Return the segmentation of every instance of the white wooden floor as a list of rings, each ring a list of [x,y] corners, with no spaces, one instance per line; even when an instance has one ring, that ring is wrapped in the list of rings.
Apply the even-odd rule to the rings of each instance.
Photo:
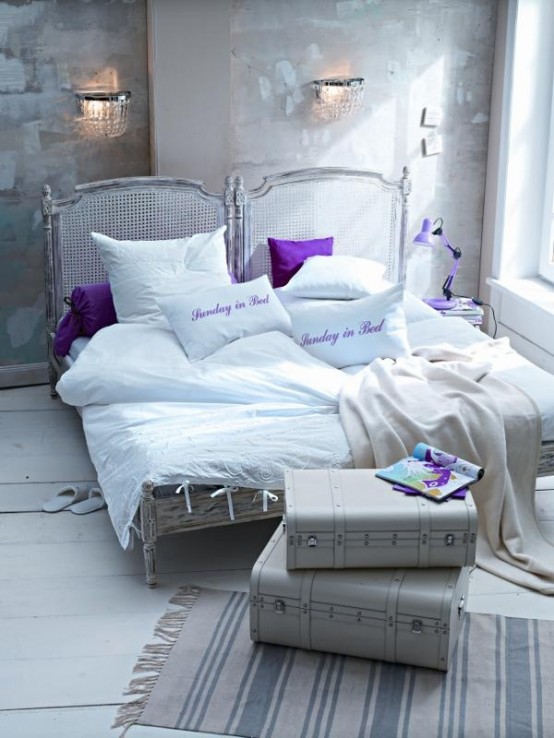
[[[160,585],[151,591],[144,585],[141,549],[125,552],[120,548],[105,510],[81,516],[66,511],[55,514],[41,513],[41,505],[68,481],[91,485],[95,479],[76,412],[51,399],[46,386],[0,390],[0,735],[12,738],[116,738],[121,732],[110,727],[143,644],[151,642],[153,628],[177,586],[187,583],[246,590],[251,566],[276,524],[270,521],[166,538],[159,542]],[[535,594],[476,570],[471,579],[469,606],[472,611],[554,619],[554,598]],[[554,541],[554,478],[539,480],[538,511],[545,533]],[[132,727],[127,738],[185,738],[189,733]]]

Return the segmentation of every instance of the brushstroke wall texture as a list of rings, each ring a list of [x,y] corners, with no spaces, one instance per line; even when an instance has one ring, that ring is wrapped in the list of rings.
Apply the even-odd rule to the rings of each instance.
[[[46,361],[41,209],[40,200],[43,183],[49,183],[55,196],[67,196],[76,183],[121,176],[149,174],[150,169],[147,82],[146,0],[42,0],[0,2],[0,386],[11,383],[15,367],[39,365]],[[85,136],[76,119],[75,90],[104,86],[132,90],[131,121],[128,133],[120,139],[94,140]],[[30,371],[29,382],[37,378]]]
[[[413,176],[410,235],[414,235],[423,216],[442,217],[450,240],[464,251],[456,285],[460,293],[476,294],[478,282],[497,0],[150,0],[150,21],[178,22],[190,39],[196,34],[205,43],[184,44],[182,34],[153,38],[152,61],[154,148],[159,174],[205,180],[210,189],[220,191],[225,174],[241,172],[250,188],[259,184],[263,175],[295,168],[330,165],[369,168],[396,179],[407,163]],[[105,178],[149,173],[146,0],[0,0],[0,387],[3,369],[45,360],[40,195],[42,184],[49,181],[57,195],[68,194],[75,183]],[[131,125],[126,136],[109,142],[85,139],[76,122],[73,90],[113,79],[117,74],[119,87],[132,89]],[[364,77],[367,85],[363,108],[355,117],[325,123],[314,116],[312,80],[342,74]],[[445,249],[413,251],[408,266],[408,284],[418,295],[437,294],[451,262]],[[442,107],[443,154],[423,158],[421,140],[430,131],[420,126],[423,107]],[[218,116],[204,109],[206,90],[215,94],[226,85]],[[196,77],[181,108],[174,105],[182,99],[183,78]],[[197,156],[202,147],[207,151],[222,150],[219,158]],[[180,125],[164,126],[164,121],[177,115]],[[156,74],[163,68],[164,86],[157,86]]]
[[[477,295],[497,2],[496,0],[250,0],[233,0],[231,19],[232,76],[231,115],[231,166],[244,175],[250,187],[259,184],[262,176],[277,171],[313,166],[348,166],[377,170],[392,178],[400,178],[404,164],[409,166],[413,177],[410,235],[415,235],[424,216],[442,217],[450,240],[462,249],[463,255],[455,286],[462,294]],[[363,110],[352,118],[326,123],[314,116],[312,80],[339,75],[366,78]],[[438,294],[452,261],[444,248],[413,250],[408,268],[408,284],[418,295]],[[434,105],[443,109],[442,122],[437,130],[443,140],[443,154],[427,157],[422,156],[422,138],[432,130],[421,126],[422,109]]]
[[[414,184],[411,200],[410,236],[415,235],[424,216],[442,217],[450,240],[462,249],[463,256],[455,285],[460,294],[476,295],[478,286],[497,0],[186,0],[151,0],[152,20],[162,28],[185,28],[195,44],[167,43],[169,35],[154,36],[153,92],[179,89],[183,70],[193,69],[197,83],[217,96],[222,80],[229,78],[230,95],[220,96],[220,116],[207,118],[192,96],[183,98],[179,134],[172,134],[172,107],[162,93],[155,106],[154,144],[159,174],[203,179],[210,189],[220,190],[226,173],[242,173],[249,187],[259,186],[264,175],[286,170],[325,165],[365,168],[382,172],[389,178],[400,178],[404,164],[410,167]],[[366,90],[363,109],[353,117],[326,123],[314,115],[312,80],[337,75],[364,77]],[[439,246],[435,249],[410,249],[407,285],[418,295],[437,295],[452,263],[447,251]],[[422,109],[431,106],[443,108],[443,121],[437,130],[443,140],[443,154],[423,157],[421,140],[432,130],[421,126]],[[213,19],[214,7],[230,28],[228,39],[219,24],[218,49],[230,47],[230,70],[222,67],[214,77],[209,18]],[[210,151],[223,139],[229,142],[227,160],[200,159],[200,145]],[[180,61],[172,71],[174,54]]]

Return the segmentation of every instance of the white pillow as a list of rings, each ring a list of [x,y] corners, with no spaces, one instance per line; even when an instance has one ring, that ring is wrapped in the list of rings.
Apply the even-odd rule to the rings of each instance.
[[[438,317],[439,314],[431,307],[420,298],[411,293],[406,290],[404,296],[404,307],[407,324]]]
[[[316,256],[307,258],[299,270],[282,289],[284,293],[289,293],[298,297],[332,299],[354,299],[372,294],[382,289],[382,282],[386,269],[385,265],[373,260],[357,257],[344,255]]]
[[[241,337],[272,331],[280,331],[290,336],[291,331],[290,318],[272,289],[268,277],[264,275],[249,282],[206,290],[200,294],[166,297],[159,299],[159,304],[191,362],[202,359],[234,340]]]
[[[132,322],[161,324],[162,327],[168,327],[167,322],[157,304],[157,298],[162,296],[194,292],[220,285],[228,285],[231,281],[227,268],[226,249],[224,234],[227,226],[222,226],[213,232],[196,234],[189,238],[155,241],[119,241],[105,235],[92,232],[91,237],[98,250],[109,279],[118,321],[122,323]]]
[[[436,318],[438,316],[437,312],[419,297],[405,289],[404,292],[403,305],[407,324],[408,324],[432,318]],[[372,294],[383,291],[392,287],[394,283],[383,278],[380,283],[375,285],[376,287]]]
[[[403,288],[400,284],[374,295],[351,301],[321,303],[317,305],[313,303],[291,307],[292,330],[295,341],[313,355],[337,368],[360,364],[368,364],[376,358],[395,358],[409,354],[406,323],[403,307]]]

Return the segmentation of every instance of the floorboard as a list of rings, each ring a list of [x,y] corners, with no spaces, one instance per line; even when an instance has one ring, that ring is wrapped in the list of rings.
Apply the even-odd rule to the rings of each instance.
[[[3,483],[56,482],[64,483],[77,479],[92,479],[97,475],[86,451],[83,432],[79,417],[74,411],[62,412],[55,410],[44,410],[35,412],[27,411],[0,412],[0,465]]]
[[[51,398],[48,385],[37,385],[30,387],[24,387],[8,389],[4,389],[0,391],[0,412],[19,411],[31,411],[35,413],[41,410],[59,410],[69,414],[76,414],[76,411],[63,403],[58,397]]]
[[[88,477],[84,475],[80,478],[76,478],[59,482],[42,482],[2,484],[0,488],[0,513],[8,513],[37,512],[41,511],[43,503],[53,498],[62,487],[72,484],[88,489],[97,483],[96,475],[93,471]]]
[[[64,483],[77,482],[90,486],[96,478],[87,453],[78,414],[51,397],[46,386],[0,391],[0,632],[0,736],[20,738],[117,738],[121,732],[110,728],[142,647],[151,640],[156,621],[167,610],[170,597],[183,583],[247,591],[251,566],[277,524],[273,520],[161,538],[158,547],[159,587],[152,589],[145,586],[141,547],[122,551],[105,510],[79,517],[68,511],[54,514],[42,513],[41,507]],[[545,597],[475,569],[470,577],[469,611],[554,619],[554,597]],[[545,534],[554,540],[554,477],[537,480],[536,510]],[[206,735],[135,726],[128,731],[125,738],[213,738]]]
[[[143,613],[149,626],[153,627],[158,617],[165,611],[170,598],[181,585],[192,584],[207,587],[246,591],[248,587],[250,568],[223,571],[217,570],[209,572],[196,570],[186,572],[178,571],[165,573],[158,586],[154,588],[145,587],[143,573],[133,575],[90,577],[66,577],[60,582],[56,576],[36,580],[18,579],[0,580],[0,611],[3,618],[23,618],[31,615],[37,618],[63,618],[68,616],[87,615],[95,616],[105,614],[108,602],[110,612],[115,616],[126,613]]]
[[[110,728],[118,707],[111,705],[104,705],[89,707],[82,705],[71,708],[26,709],[0,712],[0,735],[9,738],[117,738],[120,732]],[[130,731],[127,736],[131,735]]]

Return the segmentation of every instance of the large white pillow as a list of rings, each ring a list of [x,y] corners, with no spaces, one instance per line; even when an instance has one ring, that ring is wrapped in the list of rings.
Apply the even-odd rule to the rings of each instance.
[[[190,361],[196,361],[204,358],[225,345],[238,338],[271,331],[280,331],[290,336],[291,331],[290,318],[272,289],[268,277],[264,275],[252,281],[206,290],[199,294],[165,297],[159,299],[159,304],[186,353]]]
[[[226,248],[224,234],[227,226],[221,226],[213,232],[196,234],[189,238],[154,241],[120,241],[99,233],[92,233],[91,237],[98,250],[109,279],[118,322],[154,323],[169,327],[157,303],[157,299],[163,296],[195,292],[219,285],[228,285],[231,281],[227,267]]]
[[[368,364],[376,358],[395,358],[409,354],[406,323],[403,306],[403,288],[400,284],[374,295],[352,301],[311,303],[304,305],[295,305],[289,308],[291,317],[293,336],[296,342],[313,355],[337,368],[361,364]]]
[[[305,260],[301,268],[281,290],[298,297],[329,299],[354,299],[372,294],[383,288],[382,282],[386,269],[385,265],[376,261],[359,257],[340,255],[320,256],[316,255]]]

